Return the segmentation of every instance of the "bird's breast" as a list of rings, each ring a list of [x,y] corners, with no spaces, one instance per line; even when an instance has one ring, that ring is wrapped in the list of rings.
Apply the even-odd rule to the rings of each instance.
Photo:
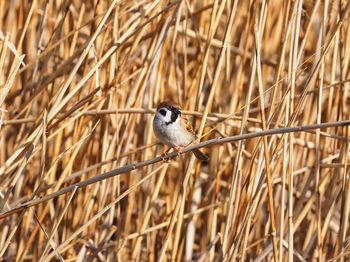
[[[183,129],[179,123],[180,122],[176,122],[169,124],[164,123],[158,119],[155,118],[153,121],[153,126],[154,132],[158,139],[159,139],[165,144],[171,147],[182,146],[186,146],[191,143],[193,139],[193,135],[189,132],[187,130],[183,130]]]

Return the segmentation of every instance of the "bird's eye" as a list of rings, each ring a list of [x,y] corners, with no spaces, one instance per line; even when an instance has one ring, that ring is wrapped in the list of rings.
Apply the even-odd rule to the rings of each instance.
[[[166,115],[166,110],[162,109],[158,111],[160,112],[160,114],[164,116]]]

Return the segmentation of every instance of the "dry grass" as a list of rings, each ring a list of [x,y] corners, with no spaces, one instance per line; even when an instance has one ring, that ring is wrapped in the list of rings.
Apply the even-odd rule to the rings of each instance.
[[[163,0],[125,1],[34,1],[0,1],[1,44],[0,51],[0,254],[2,261],[171,261],[337,261],[348,261],[350,257],[350,183],[348,163],[349,151],[349,120],[350,2],[338,0],[330,1],[214,1]],[[158,102],[168,99],[178,102],[192,121],[203,143],[199,145],[210,158],[209,163],[199,163],[188,153],[164,163],[159,157],[163,149],[156,141],[152,131],[153,111]]]

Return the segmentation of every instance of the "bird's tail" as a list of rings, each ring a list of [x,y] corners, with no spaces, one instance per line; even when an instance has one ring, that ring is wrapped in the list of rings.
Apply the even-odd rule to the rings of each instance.
[[[209,157],[207,156],[198,149],[196,149],[192,150],[192,151],[197,158],[198,159],[201,161],[204,161],[205,162],[209,160]]]

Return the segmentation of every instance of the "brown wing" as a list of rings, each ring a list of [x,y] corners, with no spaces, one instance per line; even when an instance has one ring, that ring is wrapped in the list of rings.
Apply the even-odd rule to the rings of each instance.
[[[196,138],[195,132],[194,134],[193,128],[190,121],[186,118],[182,118],[184,123],[187,130],[190,131]]]
[[[192,151],[196,157],[200,160],[205,162],[209,160],[209,157],[203,153],[198,149],[195,149]],[[189,131],[193,136],[195,140],[197,137],[193,130],[192,126],[189,120],[185,118],[182,118],[187,131]]]

